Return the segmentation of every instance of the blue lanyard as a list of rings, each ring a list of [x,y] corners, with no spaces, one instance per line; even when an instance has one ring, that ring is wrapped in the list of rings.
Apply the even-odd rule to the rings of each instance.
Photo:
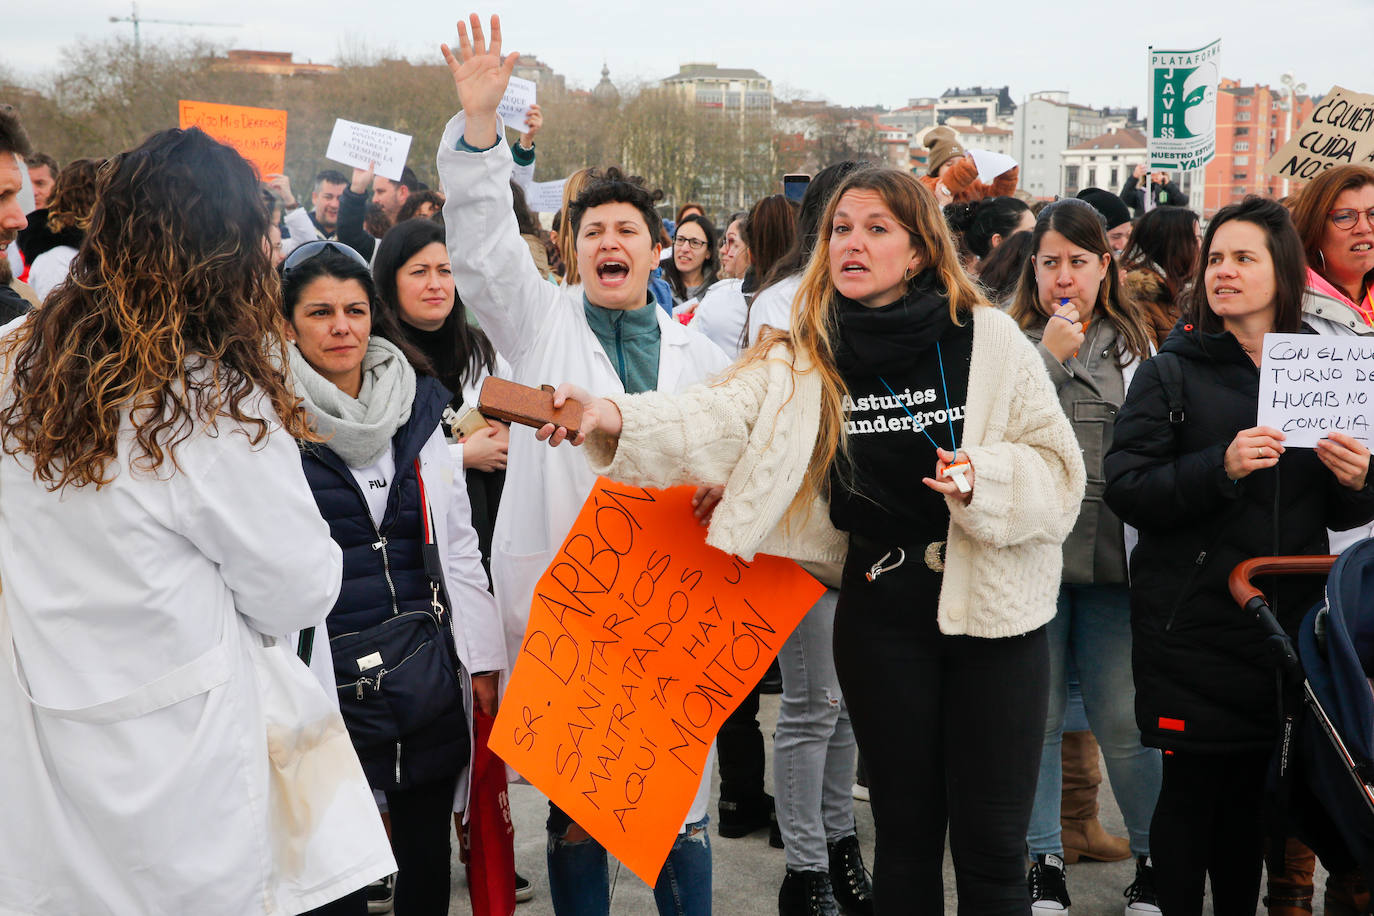
[[[945,404],[945,410],[949,424],[952,446],[951,450],[956,456],[958,451],[953,422],[953,415],[948,394],[947,384],[940,345],[937,340],[936,345]],[[901,400],[893,389],[882,376],[878,376],[879,380],[906,414],[913,420],[913,424],[931,443],[937,450],[941,447]]]

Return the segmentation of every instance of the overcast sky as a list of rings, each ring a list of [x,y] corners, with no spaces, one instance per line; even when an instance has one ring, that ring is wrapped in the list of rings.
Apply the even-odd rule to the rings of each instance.
[[[1188,49],[1222,38],[1221,71],[1227,77],[1277,86],[1280,74],[1290,68],[1317,94],[1338,83],[1354,90],[1374,91],[1374,72],[1367,53],[1374,26],[1374,0],[1334,0],[1324,3],[1283,0],[1186,0],[1170,4],[1146,3],[1130,4],[1083,0],[970,0],[941,3],[877,0],[820,3],[815,0],[692,0],[654,4],[613,0],[591,3],[509,0],[482,8],[502,15],[507,49],[536,54],[576,86],[594,86],[604,58],[615,82],[651,81],[672,74],[685,61],[713,61],[724,67],[753,67],[774,81],[775,91],[846,104],[904,105],[910,96],[937,95],[951,86],[1008,84],[1018,104],[1030,91],[1068,89],[1073,100],[1094,105],[1144,105],[1146,48]],[[342,0],[309,4],[288,0],[144,0],[138,9],[142,17],[236,23],[230,28],[193,28],[144,23],[144,42],[195,35],[230,47],[294,52],[297,59],[332,63],[343,49],[364,46],[417,60],[436,60],[438,43],[452,39],[455,17],[469,8],[430,0],[385,3]],[[0,64],[27,77],[53,69],[76,40],[131,34],[130,24],[108,22],[110,15],[129,16],[130,4],[116,0],[4,1],[0,19]]]

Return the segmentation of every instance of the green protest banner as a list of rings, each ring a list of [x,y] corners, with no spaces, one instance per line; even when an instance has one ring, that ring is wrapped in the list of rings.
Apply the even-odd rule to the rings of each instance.
[[[1189,170],[1204,167],[1215,155],[1216,98],[1219,79],[1220,39],[1203,47],[1183,51],[1149,49],[1150,129],[1148,140],[1149,170]]]

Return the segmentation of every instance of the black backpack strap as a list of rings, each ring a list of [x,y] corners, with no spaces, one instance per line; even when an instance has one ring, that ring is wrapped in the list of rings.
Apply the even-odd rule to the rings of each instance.
[[[313,644],[315,631],[316,627],[311,627],[299,632],[296,653],[301,660],[308,666],[310,665],[313,652]]]
[[[1173,353],[1165,352],[1156,354],[1153,358],[1164,390],[1169,410],[1169,423],[1174,426],[1181,425],[1186,418],[1183,393],[1183,378],[1181,364],[1178,356]]]

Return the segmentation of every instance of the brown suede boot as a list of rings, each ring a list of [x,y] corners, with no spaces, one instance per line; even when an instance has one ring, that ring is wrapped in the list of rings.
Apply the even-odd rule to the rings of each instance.
[[[1263,901],[1269,916],[1306,916],[1313,913],[1313,877],[1316,860],[1314,853],[1295,838],[1290,837],[1285,840],[1284,853],[1285,870],[1281,875],[1269,874],[1267,882],[1268,892]]]
[[[1124,861],[1132,856],[1127,838],[1109,835],[1099,822],[1097,795],[1102,778],[1098,762],[1100,748],[1090,731],[1064,732],[1061,757],[1062,765],[1061,827],[1065,863],[1074,864],[1083,859],[1105,862]]]
[[[1369,911],[1370,901],[1370,890],[1362,874],[1357,868],[1351,871],[1329,874],[1324,895],[1324,916],[1363,916]]]

